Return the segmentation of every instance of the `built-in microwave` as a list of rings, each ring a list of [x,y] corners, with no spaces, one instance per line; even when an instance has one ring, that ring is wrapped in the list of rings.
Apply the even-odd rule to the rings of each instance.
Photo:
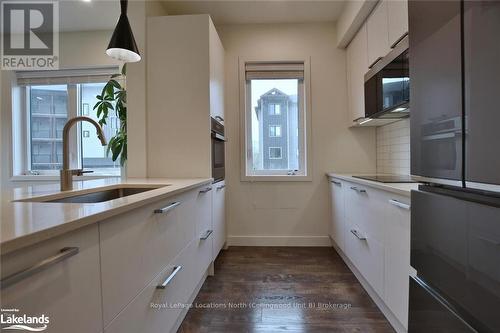
[[[405,37],[395,48],[384,57],[375,62],[370,69],[365,75],[365,83],[364,87],[365,99],[365,117],[370,119],[379,118],[386,119],[403,118],[409,116],[409,89],[410,85],[409,70],[408,43],[408,37]]]

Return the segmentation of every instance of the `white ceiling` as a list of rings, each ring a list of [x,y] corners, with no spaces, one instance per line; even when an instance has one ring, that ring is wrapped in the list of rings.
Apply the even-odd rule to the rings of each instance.
[[[270,0],[266,1],[260,0],[200,0],[196,1],[188,0],[163,0],[164,6],[169,15],[198,14],[210,14],[216,24],[238,24],[261,23],[292,23],[315,22],[336,21],[342,11],[345,1],[343,0],[329,0],[325,1],[313,0]]]
[[[314,22],[336,21],[342,11],[345,0],[266,0],[199,0],[195,1],[189,0],[162,0],[163,6],[170,15],[197,14],[210,14],[216,24],[278,23],[291,23]],[[112,30],[117,22],[120,11],[119,0],[93,0],[89,1],[77,0],[63,0],[59,2],[60,8],[60,31],[77,31]],[[128,0],[132,1],[145,1],[143,0]]]
[[[120,5],[118,0],[93,0],[88,2],[81,0],[64,0],[59,1],[60,11],[60,31],[81,31],[104,30],[112,30],[116,24],[120,14]]]

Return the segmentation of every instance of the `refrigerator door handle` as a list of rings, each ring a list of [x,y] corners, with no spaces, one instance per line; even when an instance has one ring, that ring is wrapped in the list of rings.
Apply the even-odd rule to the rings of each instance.
[[[417,275],[410,277],[431,296],[451,313],[464,324],[474,332],[479,333],[476,329],[471,326],[459,313],[452,304],[451,304],[436,291]]]

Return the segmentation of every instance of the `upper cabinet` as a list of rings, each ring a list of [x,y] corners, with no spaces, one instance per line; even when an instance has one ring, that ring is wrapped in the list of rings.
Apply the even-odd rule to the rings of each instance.
[[[210,113],[212,117],[216,118],[220,121],[224,121],[224,49],[214,25],[210,21],[209,28],[209,38],[210,72]]]
[[[364,76],[369,69],[378,61],[389,53],[392,48],[408,34],[408,4],[407,0],[381,0],[369,15],[347,47],[347,83],[348,97],[349,123],[354,126],[360,125],[359,120],[365,118]],[[376,126],[377,122],[370,122],[368,126],[372,125]]]
[[[355,121],[359,119],[364,118],[365,114],[364,93],[364,76],[368,69],[367,44],[367,32],[366,25],[363,25],[354,38],[347,47],[347,65],[348,87],[348,94],[349,116],[351,121]]]
[[[368,63],[370,68],[390,51],[389,43],[388,22],[388,16],[387,3],[390,1],[380,1],[366,21],[368,37]]]
[[[396,1],[387,1],[388,31],[388,39],[390,47],[393,48],[408,32],[408,0],[398,0]]]

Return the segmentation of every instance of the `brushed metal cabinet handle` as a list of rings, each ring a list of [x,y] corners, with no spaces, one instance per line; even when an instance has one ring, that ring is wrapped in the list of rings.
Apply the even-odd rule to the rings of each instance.
[[[172,273],[166,278],[162,284],[156,286],[156,289],[165,289],[172,280],[176,275],[182,268],[182,266],[178,265],[180,266],[174,266]]]
[[[411,206],[408,204],[406,204],[397,200],[391,199],[390,198],[389,203],[403,209],[410,210]]]
[[[370,69],[378,62],[384,58],[380,56],[368,67]]]
[[[225,185],[221,185],[217,187],[216,190],[220,190],[225,188],[227,186]]]
[[[407,35],[408,37],[408,32],[405,33],[394,42],[390,47],[392,49],[394,49]]]
[[[155,209],[154,212],[156,214],[163,214],[168,212],[172,210],[176,207],[180,205],[180,202],[174,202],[164,207],[159,209]]]
[[[15,273],[11,275],[6,277],[0,281],[0,290],[8,287],[39,272],[48,268],[62,261],[79,253],[79,247],[65,247],[60,250],[58,254],[42,260],[39,262],[28,268]]]
[[[212,187],[208,187],[204,189],[199,191],[200,195],[201,194],[207,193],[212,190]]]
[[[495,246],[500,246],[500,241],[494,240],[493,239],[481,236],[476,236],[477,239],[490,243]]]
[[[366,190],[365,189],[361,189],[357,187],[350,187],[351,189],[359,193],[366,193]]]
[[[207,230],[205,234],[199,238],[201,239],[199,240],[205,240],[209,238],[209,237],[213,232],[213,230]]]
[[[351,229],[350,232],[360,240],[365,240],[367,239],[366,236],[360,235],[362,234],[358,233],[360,232],[354,229]]]
[[[342,186],[342,183],[338,181],[332,180],[330,182],[338,186]]]

